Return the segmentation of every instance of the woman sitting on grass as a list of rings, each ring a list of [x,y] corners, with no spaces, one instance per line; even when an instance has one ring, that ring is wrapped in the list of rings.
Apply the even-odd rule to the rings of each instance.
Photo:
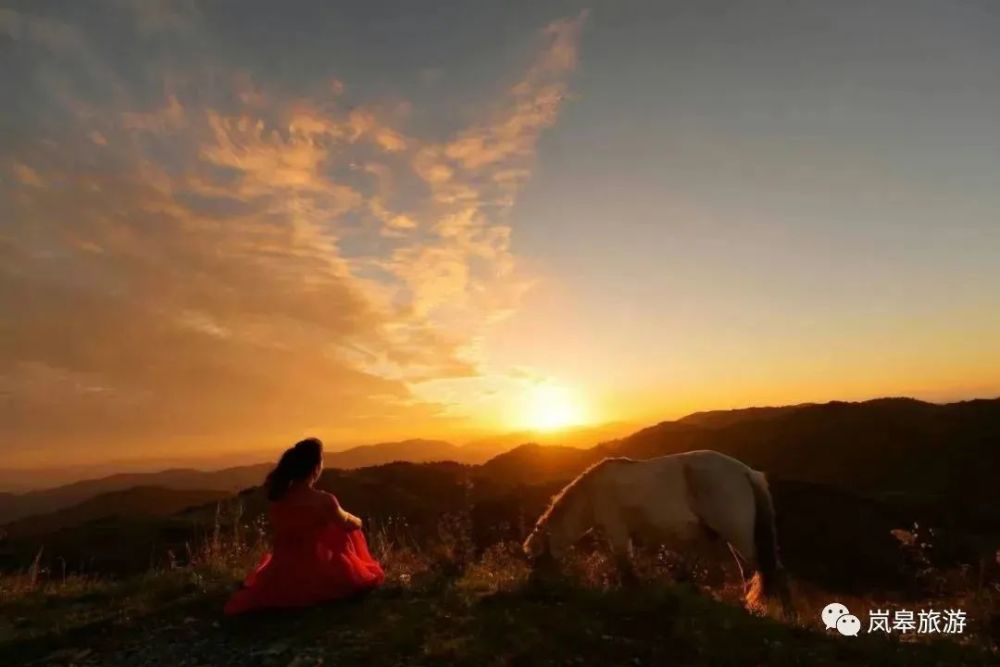
[[[225,606],[225,614],[237,614],[258,609],[300,607],[349,596],[372,589],[382,583],[384,576],[382,568],[371,556],[361,529],[362,523],[359,518],[343,510],[333,495],[313,488],[322,471],[322,442],[310,437],[285,451],[277,465],[265,481],[270,502],[269,517],[273,533],[273,548],[247,577],[242,588],[235,593]]]

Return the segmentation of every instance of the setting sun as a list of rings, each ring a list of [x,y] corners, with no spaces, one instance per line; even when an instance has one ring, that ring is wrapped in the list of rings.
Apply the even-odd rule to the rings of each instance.
[[[564,387],[547,383],[536,385],[529,390],[526,396],[524,422],[525,426],[534,430],[547,431],[559,429],[581,424],[584,420],[583,410],[579,402],[570,390]]]

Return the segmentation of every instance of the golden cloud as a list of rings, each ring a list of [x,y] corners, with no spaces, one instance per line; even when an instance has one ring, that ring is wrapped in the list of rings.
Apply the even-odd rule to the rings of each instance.
[[[7,166],[11,178],[0,181],[10,220],[0,235],[0,306],[17,316],[0,325],[0,439],[26,450],[40,442],[122,448],[137,441],[163,448],[219,438],[255,444],[313,428],[321,435],[368,428],[379,421],[429,425],[446,418],[442,407],[413,395],[418,382],[476,376],[478,362],[468,354],[485,327],[513,308],[526,282],[517,277],[505,215],[517,186],[527,178],[539,134],[554,122],[566,91],[565,77],[574,67],[582,16],[544,29],[545,46],[529,69],[493,108],[488,121],[455,130],[447,142],[424,140],[397,125],[402,115],[374,105],[342,103],[350,89],[337,79],[310,99],[283,99],[243,73],[233,73],[228,102],[207,104],[194,92],[207,85],[194,73],[175,78],[158,106],[134,109],[125,95],[103,109],[79,100],[57,100],[70,115],[57,136],[18,145]],[[0,11],[0,29],[20,35],[36,24],[32,18]],[[63,33],[50,25],[34,37],[45,48],[63,48],[75,31]],[[174,20],[150,4],[143,19],[151,26]],[[100,61],[102,76],[114,67]]]

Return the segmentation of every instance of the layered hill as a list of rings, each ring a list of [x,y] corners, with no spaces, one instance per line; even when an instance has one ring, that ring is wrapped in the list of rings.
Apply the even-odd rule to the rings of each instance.
[[[211,471],[188,469],[172,469],[149,473],[124,473],[91,480],[86,480],[49,489],[28,492],[20,494],[0,494],[0,525],[20,518],[49,513],[68,508],[101,495],[141,487],[156,487],[181,491],[190,490],[224,492],[231,494],[259,483],[270,468],[270,464],[258,464]]]
[[[469,449],[440,440],[411,439],[397,442],[390,442],[359,446],[345,450],[325,453],[325,466],[332,468],[351,469],[379,465],[399,461],[421,462],[448,461],[467,463],[480,463],[496,452]]]
[[[24,493],[0,493],[0,525],[25,517],[53,512],[70,507],[100,495],[142,486],[181,490],[203,490],[233,493],[259,484],[272,466],[272,462],[204,471],[186,468],[177,468],[154,472],[122,473]],[[387,442],[360,446],[338,451],[326,452],[325,459],[328,468],[352,469],[379,465],[396,461],[424,462],[437,461],[453,461],[467,463],[481,463],[498,452],[495,446],[485,445],[471,447],[459,446],[440,440],[411,439],[397,442]]]
[[[768,473],[775,499],[781,543],[787,562],[798,575],[846,590],[889,588],[911,575],[891,531],[929,524],[949,531],[948,544],[937,547],[933,557],[972,562],[977,549],[994,545],[1000,532],[1000,488],[993,481],[1000,466],[1000,402],[992,399],[939,406],[906,399],[885,399],[860,403],[833,403],[701,414],[647,428],[627,437],[586,448],[524,445],[477,465],[452,462],[394,463],[351,469],[327,468],[318,485],[336,494],[343,504],[366,519],[369,529],[389,539],[415,543],[435,538],[444,523],[458,521],[473,547],[480,550],[501,541],[522,539],[553,493],[590,464],[607,456],[651,457],[696,449],[715,449],[734,456]],[[89,507],[72,509],[51,519],[62,528],[11,535],[0,547],[0,567],[24,567],[43,545],[50,557],[70,556],[96,570],[138,571],[169,550],[176,554],[210,532],[219,515],[216,501],[169,516],[116,516],[109,513],[97,520]],[[246,523],[263,514],[267,503],[258,489],[251,487],[224,503],[223,521],[234,515]],[[129,535],[128,549],[117,549],[114,536]],[[89,522],[68,525],[82,516]],[[179,500],[172,507],[186,506],[187,500]]]
[[[4,536],[10,539],[19,539],[42,536],[67,528],[97,520],[118,517],[141,518],[173,515],[186,509],[220,501],[232,495],[226,491],[195,489],[173,489],[151,486],[141,486],[101,494],[70,507],[10,522],[1,529]]]

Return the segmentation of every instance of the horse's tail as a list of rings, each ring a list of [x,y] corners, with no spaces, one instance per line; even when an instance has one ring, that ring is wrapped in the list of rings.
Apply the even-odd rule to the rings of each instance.
[[[773,504],[765,475],[756,471],[750,471],[747,476],[753,493],[755,508],[754,530],[753,534],[754,540],[756,570],[746,595],[746,601],[749,608],[764,609],[768,600],[778,596],[786,613],[791,609],[786,577],[779,555]]]

